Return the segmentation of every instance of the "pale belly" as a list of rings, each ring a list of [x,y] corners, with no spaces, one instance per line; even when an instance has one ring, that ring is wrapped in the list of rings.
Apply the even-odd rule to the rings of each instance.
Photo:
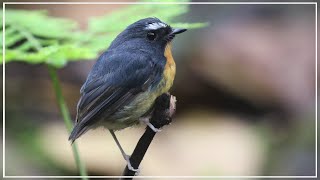
[[[109,129],[118,130],[135,125],[139,124],[139,118],[144,116],[148,116],[148,113],[150,113],[150,110],[154,104],[155,101],[157,97],[166,92],[168,92],[169,89],[167,83],[163,82],[164,80],[159,83],[158,87],[151,91],[151,89],[138,95],[130,104],[125,106],[111,116],[103,120],[101,125]]]

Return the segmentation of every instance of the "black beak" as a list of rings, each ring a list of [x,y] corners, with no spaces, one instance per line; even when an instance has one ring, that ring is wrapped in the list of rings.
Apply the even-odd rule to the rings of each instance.
[[[178,34],[182,33],[186,31],[187,31],[187,29],[177,28],[173,28],[171,34],[175,35]]]

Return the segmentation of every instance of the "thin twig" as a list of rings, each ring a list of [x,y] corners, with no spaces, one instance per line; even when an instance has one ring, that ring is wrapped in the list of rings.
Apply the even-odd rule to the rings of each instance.
[[[157,128],[161,128],[165,125],[167,125],[171,123],[173,114],[175,113],[175,104],[176,100],[174,96],[172,96],[168,93],[165,93],[156,99],[156,100],[153,113],[150,122],[153,126]],[[152,129],[147,126],[146,130],[142,136],[139,140],[130,158],[130,162],[133,167],[133,168],[138,169],[141,162],[156,133]],[[135,176],[135,172],[128,169],[127,165],[123,173],[123,176]],[[123,179],[133,179],[130,177],[126,177],[124,178],[120,178]]]

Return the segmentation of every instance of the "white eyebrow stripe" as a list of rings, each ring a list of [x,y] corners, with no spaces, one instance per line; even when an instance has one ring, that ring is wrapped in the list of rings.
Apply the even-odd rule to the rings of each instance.
[[[156,22],[158,23],[152,23],[147,25],[145,29],[150,30],[157,30],[158,29],[167,27],[167,25],[161,22]]]

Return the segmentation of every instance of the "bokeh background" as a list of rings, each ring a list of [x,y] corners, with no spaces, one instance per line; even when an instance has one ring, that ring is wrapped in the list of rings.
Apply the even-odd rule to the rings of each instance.
[[[177,112],[173,123],[156,136],[141,165],[141,175],[164,175],[168,176],[189,175],[208,176],[212,175],[245,176],[255,175],[290,176],[315,175],[315,67],[315,5],[190,5],[190,11],[178,19],[189,22],[210,22],[209,27],[191,30],[175,38],[173,46],[173,52],[177,65],[177,75],[171,93],[177,96]],[[47,70],[44,65],[31,65],[14,62],[6,65],[6,175],[78,175],[72,154],[67,132],[57,106],[53,89]],[[84,161],[90,175],[120,175],[125,167],[125,162],[107,130],[98,129],[89,132],[78,140],[81,157]],[[122,8],[128,5],[16,5],[9,8],[24,9],[46,9],[51,16],[65,17],[77,20],[82,28],[86,28],[88,18],[107,14]],[[79,90],[94,62],[88,61],[71,62],[64,68],[59,71],[59,76],[62,81],[63,91],[73,118],[76,114],[76,105],[79,98]],[[144,127],[133,127],[116,133],[127,153],[131,153],[140,137],[144,131]]]

